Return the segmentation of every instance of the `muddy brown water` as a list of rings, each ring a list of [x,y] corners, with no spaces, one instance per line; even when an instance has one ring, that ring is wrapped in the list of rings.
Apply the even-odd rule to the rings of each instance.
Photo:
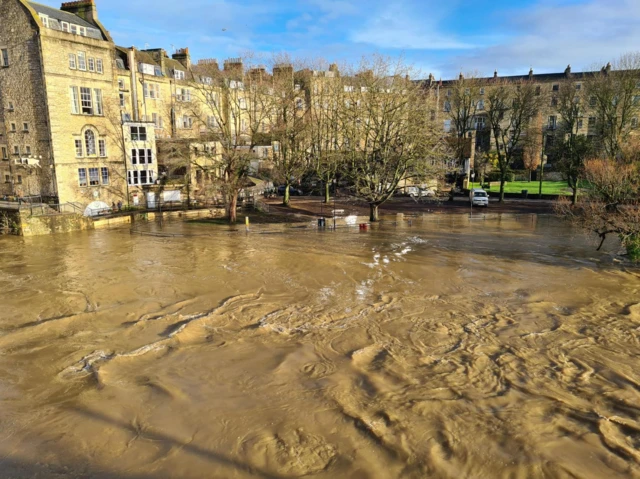
[[[525,216],[470,221],[465,217],[383,224],[366,232],[347,228],[334,232],[282,225],[253,227],[249,234],[213,225],[177,224],[143,227],[144,235],[120,231],[101,231],[34,239],[0,238],[0,477],[31,478],[377,478],[640,478],[640,278],[638,271],[615,261],[616,245],[601,253],[556,218]]]

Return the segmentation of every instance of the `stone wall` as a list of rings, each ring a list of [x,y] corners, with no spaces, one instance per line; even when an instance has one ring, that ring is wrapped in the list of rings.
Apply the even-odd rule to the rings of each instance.
[[[32,216],[22,213],[20,216],[20,234],[23,236],[35,236],[86,230],[93,229],[94,225],[92,220],[83,216],[75,214],[56,215],[46,216]]]

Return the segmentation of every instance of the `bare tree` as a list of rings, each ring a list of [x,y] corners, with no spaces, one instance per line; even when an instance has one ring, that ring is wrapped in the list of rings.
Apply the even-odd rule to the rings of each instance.
[[[295,82],[293,66],[288,63],[283,64],[277,64],[274,68],[272,115],[271,131],[274,142],[274,152],[273,156],[274,172],[280,182],[284,183],[285,189],[283,199],[283,204],[288,205],[290,201],[290,187],[293,181],[300,178],[308,168],[309,164],[310,140],[307,104],[305,96],[300,84]]]
[[[640,77],[640,53],[631,53],[623,56],[612,64],[610,63],[599,72],[589,77],[585,83],[589,101],[597,118],[598,140],[598,147],[605,157],[612,158],[620,154],[622,145],[628,140],[633,125],[637,120],[640,109],[640,92],[637,88]]]
[[[243,59],[226,62],[224,70],[220,70],[215,62],[202,62],[192,68],[197,80],[194,85],[196,93],[190,104],[190,110],[199,125],[202,139],[215,142],[216,146],[211,152],[218,164],[219,177],[218,182],[220,191],[224,199],[227,215],[231,224],[237,221],[237,202],[240,191],[247,186],[251,160],[254,158],[253,150],[260,135],[267,128],[266,124],[270,121],[270,111],[272,90],[269,79],[263,68],[258,66],[249,69],[249,74],[245,75]]]
[[[352,77],[343,80],[344,92],[342,129],[344,137],[344,150],[347,161],[346,172],[353,185],[355,196],[370,204],[370,221],[379,221],[379,206],[389,200],[402,180],[422,181],[440,172],[446,144],[439,129],[429,115],[430,105],[427,92],[418,84],[410,80],[410,68],[401,63],[393,63],[378,57],[368,64],[364,63]]]
[[[522,147],[525,132],[529,127],[531,122],[537,115],[541,105],[541,96],[537,94],[536,86],[530,81],[511,82],[507,81],[499,81],[491,85],[487,97],[487,117],[496,145],[496,150],[498,162],[497,166],[500,173],[500,201],[504,202],[504,187],[509,170],[518,152]]]
[[[455,154],[459,164],[464,165],[464,162],[470,153],[470,146],[471,140],[468,135],[474,128],[473,122],[478,111],[478,106],[479,102],[484,102],[480,94],[480,85],[474,74],[466,75],[460,74],[459,79],[455,81],[448,87],[444,102],[444,109],[450,116],[452,123],[451,133],[454,139],[453,143]]]
[[[539,112],[525,131],[523,145],[523,165],[528,174],[528,182],[531,182],[532,171],[537,170],[540,166],[543,153],[543,127],[541,114]]]

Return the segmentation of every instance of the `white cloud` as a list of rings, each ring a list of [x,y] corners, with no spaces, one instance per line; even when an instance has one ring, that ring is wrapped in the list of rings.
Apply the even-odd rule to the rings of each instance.
[[[599,66],[627,52],[640,49],[640,2],[636,0],[590,0],[581,4],[573,3],[560,6],[549,1],[544,1],[533,7],[522,10],[513,10],[504,15],[505,19],[501,27],[511,32],[506,40],[456,56],[440,66],[445,72],[454,72],[462,64],[467,69],[477,69],[490,74],[496,67],[501,74],[524,73],[532,66],[536,72],[562,71],[570,63],[574,71]]]

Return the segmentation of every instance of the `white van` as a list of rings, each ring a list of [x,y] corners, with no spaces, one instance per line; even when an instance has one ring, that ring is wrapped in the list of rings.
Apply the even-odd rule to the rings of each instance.
[[[470,203],[474,206],[483,206],[488,207],[489,203],[489,196],[485,190],[479,188],[475,188],[470,190],[469,197]]]

